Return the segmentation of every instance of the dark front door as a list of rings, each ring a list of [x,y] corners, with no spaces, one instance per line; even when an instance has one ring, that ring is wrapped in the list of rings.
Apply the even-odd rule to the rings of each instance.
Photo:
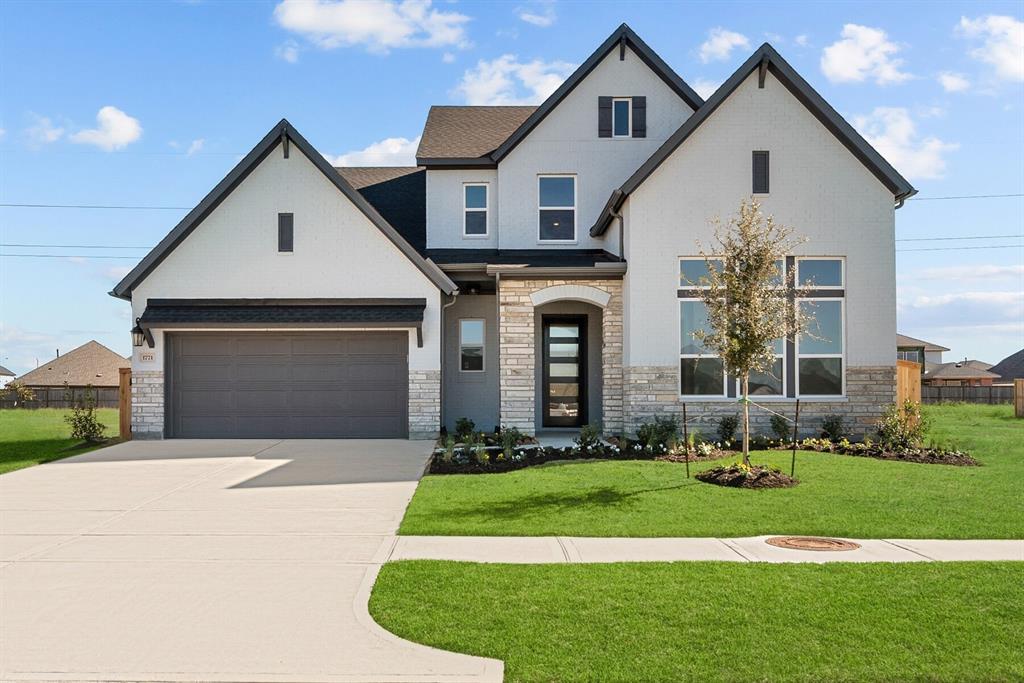
[[[586,338],[587,316],[542,316],[543,336],[543,427],[576,427],[586,424]]]

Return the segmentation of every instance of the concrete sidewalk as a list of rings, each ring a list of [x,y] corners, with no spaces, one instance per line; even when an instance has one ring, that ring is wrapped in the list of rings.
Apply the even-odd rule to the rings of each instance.
[[[589,563],[679,561],[714,561],[792,563],[862,562],[989,561],[1024,561],[1024,540],[914,540],[892,539],[848,539],[860,545],[859,549],[847,551],[818,551],[785,549],[766,544],[767,536],[725,539],[711,538],[592,538],[570,537],[476,537],[402,536],[397,538],[388,560],[428,559],[521,564],[550,563]]]

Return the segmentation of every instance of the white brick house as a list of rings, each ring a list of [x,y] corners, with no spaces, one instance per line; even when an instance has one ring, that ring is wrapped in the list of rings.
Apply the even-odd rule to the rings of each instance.
[[[915,190],[768,45],[760,47],[706,103],[624,24],[611,35],[551,97],[538,107],[435,107],[429,112],[414,168],[333,168],[284,120],[111,293],[128,300],[147,341],[133,351],[134,430],[137,437],[245,436],[426,437],[466,416],[483,429],[510,424],[530,433],[600,422],[607,432],[632,428],[656,415],[677,415],[682,408],[708,419],[736,410],[736,384],[689,334],[705,320],[691,285],[699,243],[710,243],[710,219],[734,214],[741,200],[755,194],[765,210],[809,239],[789,260],[802,280],[811,279],[821,339],[780,339],[776,369],[754,382],[758,401],[788,412],[799,397],[808,426],[830,411],[866,428],[895,394],[894,210]]]

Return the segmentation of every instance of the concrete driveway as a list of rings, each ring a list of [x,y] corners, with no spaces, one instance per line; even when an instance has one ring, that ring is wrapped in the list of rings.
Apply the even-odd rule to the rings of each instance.
[[[399,640],[373,623],[365,606],[379,566],[391,554],[395,532],[424,467],[429,443],[400,441],[200,441],[129,442],[80,456],[0,476],[0,680],[409,681],[501,681],[502,663],[440,651]]]

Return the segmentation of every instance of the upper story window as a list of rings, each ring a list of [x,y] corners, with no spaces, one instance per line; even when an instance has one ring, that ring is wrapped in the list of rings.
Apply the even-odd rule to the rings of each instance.
[[[293,252],[294,242],[294,218],[292,213],[278,213],[278,252]]]
[[[631,137],[632,128],[631,123],[632,98],[614,98],[612,102],[612,137],[621,138]]]
[[[844,275],[843,260],[835,258],[797,258],[797,281],[800,285],[818,289],[842,289],[844,285]]]
[[[539,177],[538,193],[539,201],[539,241],[572,242],[576,240],[575,220],[576,216],[576,177],[572,175],[545,175]]]
[[[464,184],[464,237],[486,237],[488,233],[488,184]]]
[[[753,176],[752,191],[753,194],[769,194],[769,151],[754,151],[752,154],[752,178]]]
[[[484,372],[485,321],[480,319],[459,319],[460,370],[466,372]]]

